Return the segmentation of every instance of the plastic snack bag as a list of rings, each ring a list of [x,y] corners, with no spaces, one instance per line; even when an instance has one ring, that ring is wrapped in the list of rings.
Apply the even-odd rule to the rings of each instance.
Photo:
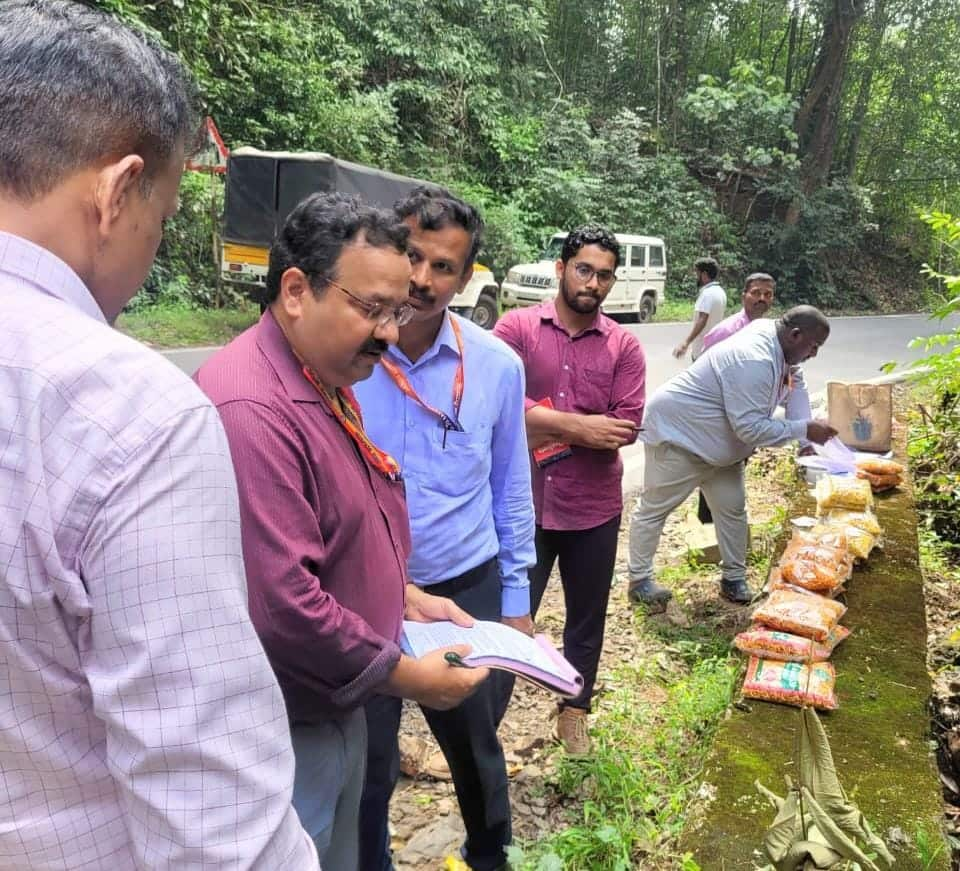
[[[842,534],[846,540],[851,554],[858,560],[866,560],[877,543],[877,538],[872,534],[857,527],[835,522],[831,520],[814,527],[811,533],[817,535],[827,535],[832,532]]]
[[[857,512],[844,509],[836,509],[828,512],[824,517],[824,521],[832,525],[843,525],[856,527],[877,536],[881,535],[882,529],[874,513],[870,511]]]
[[[842,604],[820,595],[802,590],[774,589],[768,598],[752,614],[754,620],[776,630],[789,633],[824,642],[846,611],[846,607]]]
[[[833,629],[824,642],[819,642],[793,634],[769,629],[760,623],[734,637],[734,645],[742,652],[765,659],[798,662],[819,662],[828,660],[835,647],[848,637],[850,632],[847,628],[838,625]]]
[[[835,673],[833,666],[827,662],[809,664],[762,659],[755,656],[750,659],[743,687],[743,697],[788,704],[800,707],[808,705],[825,710],[832,710],[838,707],[834,691]]]
[[[880,458],[868,458],[856,462],[857,468],[870,474],[881,476],[902,475],[905,470],[904,466],[892,460]]]
[[[829,594],[841,586],[848,576],[845,569],[841,572],[835,568],[809,560],[793,558],[788,558],[782,561],[779,566],[782,579],[787,582],[813,592]]]
[[[817,482],[815,492],[818,508],[818,513],[834,508],[846,508],[858,511],[863,511],[873,507],[873,497],[869,482],[855,477],[843,477],[832,475],[822,476]]]
[[[857,469],[857,477],[868,481],[870,485],[872,492],[877,493],[883,492],[898,487],[902,482],[901,476],[897,474],[884,475],[876,474],[861,469]]]

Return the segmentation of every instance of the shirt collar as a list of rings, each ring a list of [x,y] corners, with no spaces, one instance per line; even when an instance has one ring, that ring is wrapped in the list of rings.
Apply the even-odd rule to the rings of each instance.
[[[607,335],[611,330],[614,322],[603,314],[602,311],[598,311],[593,323],[588,327],[575,335],[583,335],[592,332],[596,332],[602,335]],[[552,323],[558,328],[565,332],[567,332],[557,314],[554,299],[541,304],[540,318],[542,322],[547,321]]]
[[[48,250],[19,236],[0,231],[0,272],[5,272],[31,284],[44,293],[60,300],[101,322],[107,323],[103,313],[84,283],[69,265]]]
[[[303,366],[297,358],[273,314],[271,308],[266,309],[256,327],[256,343],[267,359],[277,375],[286,394],[295,402],[303,402],[320,403],[323,408],[329,412],[328,407],[318,392],[303,374]]]
[[[460,356],[459,349],[452,325],[452,318],[456,316],[447,309],[441,327],[434,341],[428,350],[413,364],[398,347],[392,346],[388,349],[387,353],[398,362],[409,368],[414,368],[423,364],[439,354],[441,349],[446,348],[456,357]]]

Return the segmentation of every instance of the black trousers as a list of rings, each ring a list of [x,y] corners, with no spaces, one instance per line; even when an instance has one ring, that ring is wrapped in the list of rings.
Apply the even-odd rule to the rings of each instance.
[[[511,816],[505,758],[496,732],[509,703],[514,680],[511,674],[495,670],[475,694],[452,710],[443,712],[420,707],[449,765],[467,835],[462,851],[466,862],[476,871],[491,871],[506,863],[505,847],[512,841]],[[398,733],[402,703],[400,699],[379,695],[367,703],[368,747],[367,772],[360,813],[360,871],[390,871],[393,867],[389,851],[388,816],[389,801],[399,775]],[[426,592],[450,598],[476,619],[499,620],[501,616],[501,586],[496,558],[456,578],[425,587]]]
[[[560,531],[536,528],[537,563],[530,573],[531,612],[536,615],[554,565],[558,560],[566,613],[563,636],[564,657],[583,675],[584,687],[580,695],[573,699],[564,701],[562,705],[589,710],[603,644],[606,614],[616,557],[621,516],[617,516],[599,526],[584,530]]]

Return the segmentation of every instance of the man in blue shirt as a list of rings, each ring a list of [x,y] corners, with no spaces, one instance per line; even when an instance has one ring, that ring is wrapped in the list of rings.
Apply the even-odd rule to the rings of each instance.
[[[386,352],[371,378],[355,387],[371,440],[398,460],[405,478],[413,545],[408,567],[411,580],[434,595],[447,596],[477,619],[498,620],[532,635],[527,569],[535,563],[534,520],[524,414],[524,370],[518,357],[503,342],[447,309],[453,298],[470,280],[484,225],[476,209],[444,190],[420,188],[395,206],[398,216],[410,227],[409,255],[413,271],[409,296],[417,315],[400,330],[399,344]],[[511,820],[505,759],[496,733],[512,691],[512,676],[496,671],[474,696],[450,712],[422,709],[449,765],[467,834],[461,853],[474,871],[490,871],[506,865],[505,847],[511,842]],[[388,803],[399,773],[398,733],[401,709],[399,698],[378,697],[368,704],[368,768],[361,814],[361,868],[370,871],[393,868],[389,852]]]

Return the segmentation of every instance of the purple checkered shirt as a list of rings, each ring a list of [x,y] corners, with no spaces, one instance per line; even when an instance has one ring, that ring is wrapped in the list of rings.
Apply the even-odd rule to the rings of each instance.
[[[11,234],[0,233],[0,792],[0,869],[317,869],[316,854],[290,805],[294,761],[282,696],[248,618],[236,487],[226,440],[215,410],[191,381],[161,357],[110,328],[78,275],[51,253]]]

